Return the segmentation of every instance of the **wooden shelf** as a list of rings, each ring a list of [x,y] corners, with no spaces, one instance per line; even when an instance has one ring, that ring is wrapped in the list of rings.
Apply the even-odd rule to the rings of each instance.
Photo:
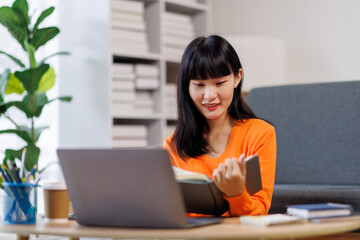
[[[208,28],[208,22],[210,7],[210,1],[206,0],[199,0],[196,2],[177,0],[138,0],[136,1],[144,3],[144,19],[146,23],[147,44],[148,44],[150,53],[128,52],[128,48],[123,50],[127,52],[116,52],[112,50],[110,45],[110,50],[112,63],[151,64],[159,67],[160,77],[160,85],[158,89],[150,91],[155,103],[155,113],[138,113],[124,112],[124,114],[110,114],[112,126],[121,125],[136,124],[146,125],[148,129],[148,143],[153,146],[155,145],[162,146],[164,140],[169,133],[168,125],[172,127],[178,118],[175,116],[169,116],[165,110],[167,100],[166,95],[167,83],[175,83],[181,56],[173,55],[166,55],[165,47],[169,45],[165,41],[165,33],[169,37],[177,33],[166,33],[165,29],[166,13],[174,13],[176,21],[178,21],[177,14],[182,14],[179,19],[188,19],[193,26],[194,36],[199,36],[210,32]],[[112,31],[110,28],[110,39],[112,39]],[[112,81],[112,76],[110,72],[109,80]],[[176,102],[172,103],[176,108]],[[180,24],[179,28],[184,27]],[[179,52],[183,51],[181,47]],[[185,38],[187,42],[190,40]]]

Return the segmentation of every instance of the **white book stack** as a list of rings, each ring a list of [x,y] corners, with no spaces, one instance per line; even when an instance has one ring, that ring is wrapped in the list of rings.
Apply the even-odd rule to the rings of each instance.
[[[165,110],[166,116],[173,118],[177,118],[177,99],[176,94],[177,96],[176,89],[176,84],[172,83],[167,83],[165,89]]]
[[[120,125],[114,125],[112,129],[112,147],[116,148],[117,147],[144,147],[148,145],[148,131],[146,126],[144,125],[129,125],[124,124]]]
[[[192,22],[191,16],[172,12],[166,12],[165,15],[164,32],[165,52],[167,59],[173,59],[177,61],[180,61],[184,51],[186,47],[191,41],[195,37],[194,26]]]
[[[134,103],[135,99],[135,79],[134,64],[117,63],[113,63],[111,67],[111,74],[112,78],[111,81],[111,93],[110,97],[111,101],[111,111],[112,115],[122,115],[134,111],[135,107]]]
[[[160,81],[159,78],[160,76],[159,69],[158,65],[150,64],[135,64],[136,84],[136,89],[139,90],[154,90],[158,89],[160,85]]]
[[[114,54],[148,53],[149,51],[146,30],[146,24],[144,18],[145,7],[144,2],[139,1],[121,0],[111,0],[111,43]]]
[[[135,111],[144,114],[149,114],[154,113],[155,102],[150,91],[136,91],[135,104]]]

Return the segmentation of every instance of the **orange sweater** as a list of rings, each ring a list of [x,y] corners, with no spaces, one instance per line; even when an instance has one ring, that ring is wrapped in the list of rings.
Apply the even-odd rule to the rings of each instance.
[[[244,152],[245,157],[258,154],[260,163],[262,182],[263,189],[251,196],[245,190],[241,195],[234,197],[224,197],[229,203],[230,210],[222,216],[231,216],[250,215],[267,214],[270,208],[273,190],[275,176],[276,156],[276,139],[274,127],[262,120],[256,119],[248,119],[250,120],[237,121],[232,130],[227,147],[223,153],[218,158],[210,158],[204,155],[194,158],[189,158],[186,162],[181,159],[176,152],[176,148],[171,142],[172,135],[166,138],[164,144],[164,148],[168,150],[171,160],[173,165],[186,170],[203,173],[212,178],[212,174],[219,164],[223,162],[228,158],[238,157]]]

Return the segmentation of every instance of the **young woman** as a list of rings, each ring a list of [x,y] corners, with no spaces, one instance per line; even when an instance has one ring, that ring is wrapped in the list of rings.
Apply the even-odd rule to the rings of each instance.
[[[203,173],[214,179],[215,183],[222,192],[229,205],[229,211],[223,216],[235,216],[244,215],[267,214],[271,204],[275,174],[276,154],[276,138],[273,126],[262,120],[258,119],[242,98],[241,93],[241,88],[243,77],[243,70],[239,59],[233,47],[223,38],[219,36],[213,35],[208,37],[199,37],[192,41],[185,50],[179,69],[177,85],[178,120],[175,132],[165,140],[164,146],[168,151],[173,165],[186,170]],[[260,165],[263,189],[251,196],[247,193],[245,185],[245,158],[258,153]]]

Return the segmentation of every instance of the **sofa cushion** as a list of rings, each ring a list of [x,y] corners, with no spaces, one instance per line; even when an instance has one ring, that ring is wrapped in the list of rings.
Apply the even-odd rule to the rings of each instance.
[[[269,213],[285,213],[287,205],[297,204],[316,203],[324,203],[329,202],[351,204],[356,212],[360,212],[360,186],[350,185],[315,185],[293,184],[275,184],[271,207]]]
[[[360,80],[359,81],[345,82],[295,85],[258,88],[249,92],[246,101],[258,116],[267,120],[274,124],[277,138],[277,151],[276,183],[287,184],[329,184],[354,185],[360,183],[360,166],[359,162],[360,152]]]

